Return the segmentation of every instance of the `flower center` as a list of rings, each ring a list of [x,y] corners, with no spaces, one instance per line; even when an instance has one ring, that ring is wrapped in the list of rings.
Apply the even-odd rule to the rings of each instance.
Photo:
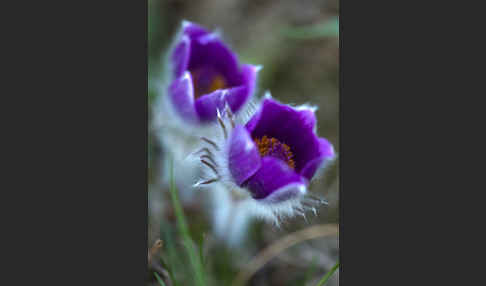
[[[287,163],[290,168],[295,169],[295,162],[293,159],[294,155],[290,150],[289,146],[279,141],[278,139],[271,137],[270,138],[265,135],[261,138],[254,138],[254,141],[258,148],[261,157],[270,156],[275,157],[282,160]]]
[[[193,82],[194,92],[195,99],[196,99],[205,94],[208,94],[217,90],[222,89],[227,87],[227,83],[224,76],[220,73],[210,68],[198,68],[191,71],[192,78]]]

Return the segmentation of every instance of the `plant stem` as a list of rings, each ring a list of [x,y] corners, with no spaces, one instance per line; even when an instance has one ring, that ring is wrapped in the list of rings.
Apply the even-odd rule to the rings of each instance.
[[[195,249],[194,244],[190,236],[187,224],[178,196],[174,181],[173,166],[173,157],[170,160],[170,188],[171,196],[175,213],[177,219],[177,223],[179,231],[182,236],[183,240],[183,244],[188,252],[190,263],[194,270],[195,276],[196,284],[200,286],[205,286],[204,279],[203,270],[202,264]]]
[[[155,272],[154,271],[154,276],[155,274],[156,278],[161,286],[166,286],[165,284],[159,275]]]
[[[324,275],[322,279],[318,282],[317,286],[321,286],[324,285],[331,276],[337,269],[339,266],[339,261],[336,262],[336,263],[330,271]]]

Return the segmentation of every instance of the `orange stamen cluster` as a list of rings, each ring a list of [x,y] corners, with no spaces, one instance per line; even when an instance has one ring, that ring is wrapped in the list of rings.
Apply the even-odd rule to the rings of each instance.
[[[293,159],[294,156],[290,149],[290,147],[284,143],[280,142],[278,139],[271,137],[270,138],[265,135],[261,138],[254,138],[254,141],[258,148],[261,157],[270,156],[276,157],[283,160],[288,164],[290,168],[295,169],[295,162]]]
[[[223,89],[227,87],[227,83],[225,78],[221,74],[217,73],[213,75],[208,79],[200,78],[205,75],[203,75],[203,69],[199,69],[191,70],[193,86],[195,93],[194,95],[196,99],[205,94],[208,94],[215,91],[219,89]]]
[[[223,76],[219,75],[218,75],[213,78],[209,87],[208,93],[215,91],[219,89],[222,89],[226,87],[226,82]]]

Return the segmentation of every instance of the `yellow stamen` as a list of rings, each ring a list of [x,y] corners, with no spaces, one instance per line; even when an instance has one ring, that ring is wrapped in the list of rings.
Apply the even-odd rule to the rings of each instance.
[[[209,89],[208,93],[215,91],[219,89],[222,89],[226,87],[226,82],[224,78],[220,75],[218,75],[214,77],[209,87]]]
[[[202,68],[198,68],[191,71],[194,91],[195,100],[196,99],[205,94],[208,94],[217,90],[227,88],[227,84],[226,79],[220,73],[216,73],[210,78],[201,78],[201,76],[208,76],[204,75],[204,71]]]
[[[261,157],[268,156],[274,156],[285,161],[289,166],[290,168],[295,169],[295,162],[293,159],[294,156],[290,149],[290,147],[284,143],[281,142],[277,139],[272,137],[270,138],[265,135],[261,138],[255,138],[254,141],[258,148]]]

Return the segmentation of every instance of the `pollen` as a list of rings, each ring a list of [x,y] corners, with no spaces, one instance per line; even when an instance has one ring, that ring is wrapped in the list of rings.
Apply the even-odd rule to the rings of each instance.
[[[225,77],[221,74],[211,69],[204,69],[200,68],[191,71],[193,81],[193,85],[195,93],[195,97],[196,99],[205,94],[208,94],[217,90],[226,88],[228,86]]]
[[[266,135],[260,138],[254,138],[254,141],[258,148],[261,157],[270,156],[278,158],[286,162],[289,167],[293,169],[295,168],[295,162],[293,158],[294,156],[290,149],[290,147],[286,144],[281,142],[277,139],[272,137],[267,137]]]
[[[215,91],[219,89],[222,89],[226,87],[226,82],[224,78],[220,75],[218,75],[213,78],[209,87],[208,93]]]

